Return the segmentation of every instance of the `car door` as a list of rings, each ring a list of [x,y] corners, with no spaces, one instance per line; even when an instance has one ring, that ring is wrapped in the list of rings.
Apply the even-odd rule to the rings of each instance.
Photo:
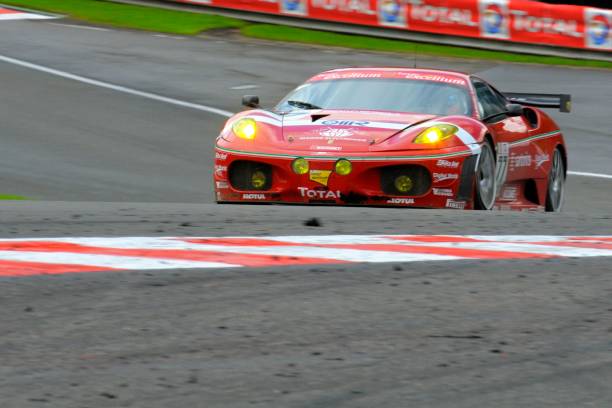
[[[520,143],[528,136],[529,126],[523,115],[519,116],[508,116],[506,104],[509,102],[497,91],[483,80],[473,77],[472,82],[477,100],[477,107],[480,118],[487,127],[495,140],[498,159],[498,176],[499,188],[507,182],[529,178],[532,161],[532,155],[530,143]],[[507,159],[507,170],[502,167]]]

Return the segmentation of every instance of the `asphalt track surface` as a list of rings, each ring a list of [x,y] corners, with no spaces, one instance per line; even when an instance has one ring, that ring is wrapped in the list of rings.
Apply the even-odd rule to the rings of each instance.
[[[389,407],[412,406],[443,407],[575,407],[612,405],[612,278],[609,258],[478,261],[274,267],[233,270],[176,270],[0,278],[0,407],[229,407]],[[0,193],[25,195],[37,201],[0,203],[0,237],[304,235],[331,234],[489,234],[612,235],[612,179],[570,176],[564,214],[492,213],[388,209],[212,205],[210,181],[213,140],[225,117],[101,88],[0,62],[1,105]],[[311,74],[332,67],[356,65],[412,65],[412,59],[395,55],[277,44],[237,39],[227,32],[195,39],[170,38],[129,31],[101,31],[60,25],[72,21],[0,23],[0,54],[107,82],[230,111],[237,111],[241,93],[258,93],[268,105]],[[477,72],[504,90],[573,93],[575,111],[570,115],[554,114],[564,129],[570,149],[570,170],[612,174],[609,122],[612,73],[606,71],[421,58],[418,65]],[[302,222],[316,216],[321,227],[306,227]]]

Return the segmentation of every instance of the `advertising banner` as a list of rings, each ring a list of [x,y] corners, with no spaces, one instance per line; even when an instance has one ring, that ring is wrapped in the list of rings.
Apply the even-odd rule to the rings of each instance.
[[[612,10],[570,5],[553,5],[530,0],[177,0],[185,3],[310,19],[430,33],[552,46],[578,48],[608,52],[612,51]]]

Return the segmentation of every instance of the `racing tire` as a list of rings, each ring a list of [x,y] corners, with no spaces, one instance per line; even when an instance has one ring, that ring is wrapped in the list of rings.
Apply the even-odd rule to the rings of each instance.
[[[476,170],[475,183],[474,206],[475,210],[490,210],[493,208],[496,198],[497,193],[496,176],[496,161],[490,141],[486,141],[481,147],[481,151]]]
[[[562,155],[561,150],[557,147],[554,151],[550,170],[548,176],[548,183],[546,197],[545,210],[548,212],[560,212],[563,205],[565,194],[565,178],[566,180],[565,165]]]

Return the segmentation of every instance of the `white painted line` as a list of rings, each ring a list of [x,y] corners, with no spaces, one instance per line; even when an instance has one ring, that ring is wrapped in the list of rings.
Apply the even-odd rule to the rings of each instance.
[[[77,75],[36,64],[2,55],[0,55],[0,61],[9,63],[49,74],[108,89],[129,94],[178,106],[184,107],[215,114],[226,117],[231,117],[234,113],[205,105],[201,105],[159,95],[101,81]]]
[[[234,86],[229,89],[236,90],[241,90],[254,89],[259,87],[257,85],[247,84],[248,85],[244,85]]]
[[[109,29],[104,28],[87,26],[81,25],[72,24],[58,23],[51,22],[47,24],[58,26],[66,27],[83,29],[97,31],[104,31],[102,32],[114,31]]]
[[[566,172],[571,175],[574,175],[586,177],[600,178],[607,179],[612,179],[612,175],[596,173],[587,172],[571,171]]]
[[[53,75],[104,88],[170,104],[215,114],[226,117],[231,117],[235,113],[213,107],[189,102],[127,87],[93,79],[25,61],[6,56],[0,54],[0,61],[6,62]],[[568,174],[580,176],[597,178],[612,179],[612,175],[588,172],[568,171]],[[247,88],[233,87],[232,89],[249,89]]]
[[[195,261],[127,256],[101,255],[95,254],[84,254],[69,252],[39,252],[17,251],[0,251],[0,260],[45,263],[64,264],[125,269],[137,269],[141,270],[154,269],[197,268],[212,268],[239,267],[239,265],[217,262]]]
[[[180,40],[185,40],[186,38],[184,37],[174,36],[162,34],[155,34],[152,36],[160,38],[164,38]]]

